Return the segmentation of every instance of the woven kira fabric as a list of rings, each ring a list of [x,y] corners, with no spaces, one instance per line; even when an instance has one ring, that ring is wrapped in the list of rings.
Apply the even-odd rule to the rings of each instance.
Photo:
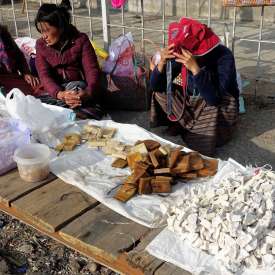
[[[200,97],[184,97],[181,90],[176,90],[173,97],[173,102],[172,111],[176,118],[177,116],[177,121],[182,128],[182,134],[184,142],[188,145],[189,148],[200,152],[201,153],[209,156],[213,156],[215,152],[215,147],[222,146],[231,139],[238,120],[238,104],[233,96],[224,96],[218,107],[207,105],[205,101]],[[162,125],[164,114],[167,114],[167,98],[166,93],[154,92],[152,98],[150,119],[151,127]]]
[[[252,6],[250,7],[257,6],[264,6],[262,5],[269,6],[275,6],[275,0],[224,0],[223,2],[224,6],[238,7],[247,6],[247,7]]]

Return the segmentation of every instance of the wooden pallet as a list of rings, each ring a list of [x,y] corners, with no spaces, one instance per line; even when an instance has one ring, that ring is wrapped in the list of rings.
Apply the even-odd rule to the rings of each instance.
[[[77,188],[71,185],[66,183],[52,175],[45,181],[37,183],[29,183],[23,182],[20,178],[17,170],[14,170],[0,177],[0,210],[10,215],[31,226],[42,233],[47,235],[69,247],[102,264],[122,274],[136,275],[141,274],[170,275],[188,275],[189,273],[168,263],[162,261],[148,254],[145,249],[148,244],[160,231],[159,229],[150,229],[136,223],[124,217],[108,208]]]

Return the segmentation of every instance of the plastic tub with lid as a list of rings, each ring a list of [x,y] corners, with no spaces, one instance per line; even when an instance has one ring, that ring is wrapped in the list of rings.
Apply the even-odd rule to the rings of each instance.
[[[16,150],[14,154],[14,159],[17,164],[20,176],[24,181],[29,182],[36,182],[41,181],[47,178],[49,174],[50,170],[49,171],[50,152],[49,147],[43,144],[33,143],[34,144],[29,144],[21,147]]]

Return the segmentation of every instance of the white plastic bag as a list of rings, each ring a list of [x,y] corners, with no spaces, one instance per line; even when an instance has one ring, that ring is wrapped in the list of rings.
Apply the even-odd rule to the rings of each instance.
[[[21,146],[30,143],[30,131],[24,124],[19,121],[13,119],[5,118],[0,118],[0,175],[1,175],[12,169],[16,167],[16,165],[13,159],[13,155],[16,149]]]
[[[22,121],[30,128],[33,133],[39,133],[48,131],[52,131],[56,129],[60,129],[66,127],[74,121],[75,115],[72,110],[56,106],[53,106],[41,103],[42,102],[38,99],[30,95],[26,96],[18,89],[16,88],[10,91],[6,97],[6,106],[8,111],[12,118],[18,119]]]

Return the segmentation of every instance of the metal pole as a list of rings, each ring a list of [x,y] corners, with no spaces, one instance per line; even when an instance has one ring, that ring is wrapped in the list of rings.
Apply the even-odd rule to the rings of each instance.
[[[12,11],[14,23],[15,27],[16,37],[18,37],[18,31],[16,19],[14,5],[14,0],[11,0],[12,7]]]
[[[72,10],[72,15],[73,21],[73,25],[76,25],[75,17],[74,12],[75,11],[74,6],[74,1],[71,1],[72,5],[71,4]]]
[[[208,27],[211,27],[211,17],[212,5],[212,1],[210,0],[208,0]]]
[[[91,4],[90,0],[88,0],[88,8],[89,22],[90,37],[93,41],[93,34],[92,21],[91,8]]]
[[[29,36],[32,37],[31,31],[30,20],[29,15],[28,4],[28,0],[25,0],[26,9],[27,19],[28,26]]]
[[[161,4],[162,2],[162,42],[164,48],[165,46],[165,3],[166,5],[165,0],[162,0]]]
[[[232,32],[232,52],[234,56],[235,41],[235,37],[236,21],[236,12],[237,8],[235,6],[234,9],[233,21]]]
[[[125,24],[124,17],[124,7],[122,4],[121,11],[121,18],[122,26],[126,25]],[[122,34],[125,35],[125,27],[122,27]]]
[[[263,26],[264,18],[264,6],[262,6],[261,9],[260,21],[259,38],[258,46],[257,57],[256,74],[255,92],[255,97],[256,99],[257,91],[257,87],[259,74],[260,64],[261,45],[262,35]]]
[[[141,46],[144,52],[144,4],[143,0],[141,0],[141,28],[142,26],[141,35]]]
[[[107,0],[101,0],[102,18],[103,33],[104,45],[105,50],[108,50],[109,44],[111,39],[110,38],[110,33],[109,20],[108,7]]]
[[[187,17],[187,0],[185,0],[184,4],[185,8],[185,17]]]

